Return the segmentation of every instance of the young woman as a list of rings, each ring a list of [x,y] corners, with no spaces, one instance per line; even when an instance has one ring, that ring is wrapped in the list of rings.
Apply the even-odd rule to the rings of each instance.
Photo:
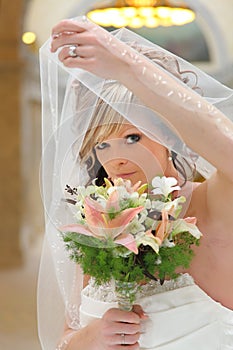
[[[149,182],[158,173],[177,178],[188,201],[185,210],[185,216],[195,216],[200,230],[203,234],[200,246],[195,249],[195,256],[190,267],[181,278],[179,288],[168,281],[160,294],[145,294],[140,303],[131,313],[116,309],[114,302],[105,302],[97,297],[91,298],[84,293],[80,310],[81,328],[78,319],[77,302],[71,303],[74,296],[63,292],[67,313],[67,326],[59,348],[92,350],[145,349],[173,350],[196,349],[233,349],[232,329],[233,291],[232,269],[233,261],[232,207],[233,203],[233,161],[232,157],[233,135],[233,124],[226,115],[231,114],[232,91],[193,68],[190,73],[190,64],[166,54],[161,49],[151,44],[148,50],[141,43],[136,47],[126,44],[134,36],[126,31],[125,42],[86,20],[67,20],[59,23],[53,30],[51,52],[59,51],[58,59],[48,53],[48,45],[42,51],[42,77],[45,70],[44,61],[55,62],[61,69],[63,63],[65,71],[72,76],[65,95],[62,111],[63,118],[57,125],[59,131],[44,137],[48,141],[52,134],[58,151],[55,160],[58,164],[57,169],[61,167],[59,160],[64,160],[61,178],[69,170],[70,158],[67,154],[67,145],[72,143],[68,134],[71,128],[78,138],[70,148],[79,157],[79,182],[87,182],[97,176],[100,182],[106,174],[110,179],[120,177],[129,179],[135,184],[138,180]],[[201,184],[191,184],[187,177],[187,159],[196,165],[202,175],[209,175]],[[63,278],[67,271],[63,267],[60,271],[60,289],[78,284],[70,284]],[[56,104],[48,93],[52,91],[51,86],[43,91],[50,96],[50,114]],[[49,244],[55,246],[54,239],[48,238]],[[92,74],[85,73],[72,68],[80,68]],[[110,80],[101,80],[94,75]],[[66,145],[64,139],[69,141]]]

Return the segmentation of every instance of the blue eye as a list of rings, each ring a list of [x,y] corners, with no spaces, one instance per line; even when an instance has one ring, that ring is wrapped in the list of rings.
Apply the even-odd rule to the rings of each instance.
[[[141,138],[141,136],[137,134],[129,134],[131,135],[127,135],[126,138],[127,144],[133,144],[139,142]]]
[[[97,144],[95,148],[98,150],[102,150],[110,146],[109,145],[109,144],[105,142],[103,142],[98,144]]]

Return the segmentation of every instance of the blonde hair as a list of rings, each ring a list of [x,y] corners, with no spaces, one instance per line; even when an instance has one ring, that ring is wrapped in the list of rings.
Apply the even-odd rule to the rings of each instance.
[[[89,109],[92,104],[93,113],[92,118],[87,131],[83,140],[82,146],[79,154],[81,162],[87,164],[87,170],[91,171],[97,160],[95,154],[94,148],[97,142],[101,142],[109,136],[113,131],[118,132],[127,121],[115,108],[120,104],[130,104],[137,103],[138,100],[135,95],[124,86],[114,80],[106,80],[101,88],[102,90],[101,98],[96,99],[96,95],[91,92],[88,88],[81,86],[81,96],[79,95],[79,100],[81,100],[82,110]],[[181,71],[178,61],[174,56],[168,55],[162,51],[157,51],[148,47],[140,46],[135,43],[130,43],[129,45],[143,55],[166,70],[194,90],[198,90],[197,81],[197,74],[191,71]],[[189,74],[194,76],[194,83],[190,86],[192,80],[189,78]],[[111,106],[107,101],[110,101]],[[78,93],[80,94],[80,89]]]
[[[113,108],[122,103],[127,104],[135,103],[134,102],[136,99],[132,92],[122,85],[121,85],[115,81],[106,81],[103,88],[104,90],[104,98],[110,99],[111,103],[113,107],[107,103],[102,99],[99,98],[96,103],[90,124],[83,140],[82,146],[80,152],[80,157],[82,162],[86,162],[90,156],[93,158],[93,149],[97,143],[101,143],[105,139],[114,132],[118,132],[127,121],[118,111]]]

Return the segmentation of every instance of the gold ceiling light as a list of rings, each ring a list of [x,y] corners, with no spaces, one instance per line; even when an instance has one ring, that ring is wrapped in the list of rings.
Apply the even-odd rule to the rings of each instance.
[[[194,21],[195,17],[195,13],[182,2],[184,1],[159,0],[117,0],[115,1],[103,1],[98,3],[98,5],[87,13],[87,17],[94,22],[104,27],[117,27],[115,28],[126,27],[139,28],[143,26],[153,28],[160,26],[164,26],[183,25]]]

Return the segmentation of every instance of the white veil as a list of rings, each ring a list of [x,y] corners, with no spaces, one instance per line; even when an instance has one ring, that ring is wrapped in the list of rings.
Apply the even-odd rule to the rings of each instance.
[[[76,68],[67,68],[59,61],[57,53],[50,53],[50,38],[40,50],[43,123],[43,147],[41,177],[41,184],[45,213],[46,229],[40,269],[38,291],[38,308],[39,334],[43,350],[51,350],[57,347],[63,331],[65,319],[69,327],[75,330],[79,328],[79,316],[80,295],[83,285],[83,278],[81,270],[70,259],[57,227],[74,221],[72,206],[63,200],[66,196],[65,189],[67,184],[72,187],[79,185],[85,185],[90,179],[87,166],[80,161],[80,152],[85,135],[90,125],[97,125],[102,122],[98,118],[93,122],[93,117],[100,99],[127,120],[134,124],[151,138],[165,146],[195,166],[199,173],[208,178],[214,170],[212,165],[188,148],[176,132],[168,127],[155,112],[148,108],[138,99],[130,95],[126,88],[121,87],[119,95],[112,86],[118,84],[113,81],[105,80]],[[177,86],[185,86],[188,91],[193,90],[200,95],[200,100],[204,99],[219,109],[227,116],[232,118],[233,113],[233,91],[224,86],[189,63],[126,29],[120,29],[111,34],[117,38],[133,47],[133,51],[137,57],[152,51],[156,53],[153,60],[154,64],[159,66],[161,70],[176,80]],[[66,343],[66,339],[64,343],[59,345],[61,349]],[[168,104],[172,100],[167,96]]]

